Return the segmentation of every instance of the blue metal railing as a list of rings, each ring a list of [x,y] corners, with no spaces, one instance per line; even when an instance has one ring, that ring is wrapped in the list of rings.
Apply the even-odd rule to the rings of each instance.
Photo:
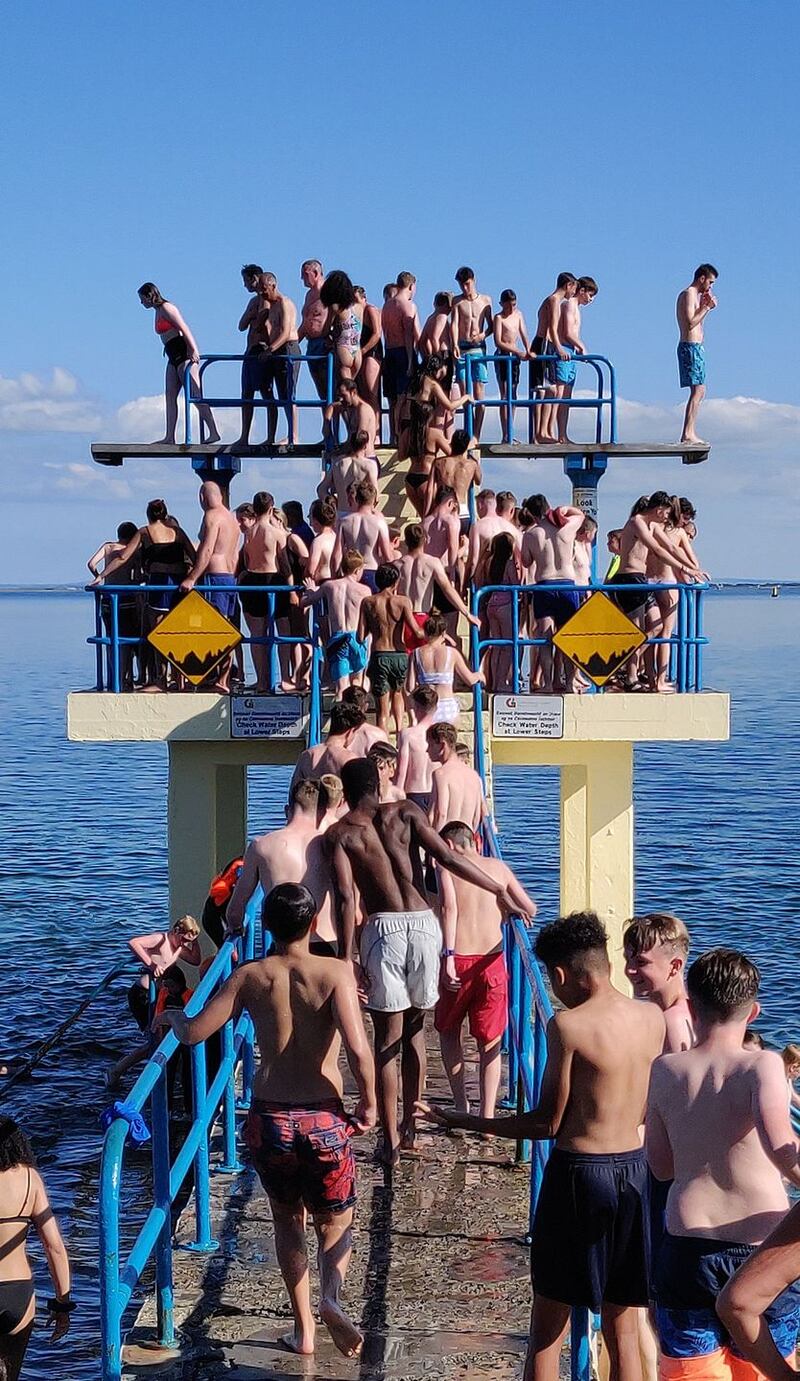
[[[195,588],[200,594],[233,592],[240,594],[244,590],[248,599],[263,601],[266,624],[264,636],[242,635],[241,643],[246,646],[266,646],[269,650],[268,674],[268,693],[275,693],[281,682],[279,647],[307,647],[311,654],[309,704],[311,742],[319,741],[321,726],[321,676],[323,652],[318,635],[318,616],[313,605],[308,633],[283,635],[276,632],[275,602],[280,596],[292,593],[303,595],[303,586],[238,586],[232,577],[230,585],[208,585],[201,580]],[[143,601],[150,594],[167,593],[173,597],[177,594],[175,585],[153,585],[144,586],[132,585],[123,586],[107,585],[88,587],[95,599],[95,634],[86,640],[96,651],[96,690],[120,693],[126,680],[122,667],[124,650],[148,646],[144,628],[139,637],[120,634],[120,599],[130,603],[132,595]]]
[[[202,397],[203,375],[210,364],[221,362],[241,362],[247,357],[242,354],[213,354],[200,356],[200,395],[192,396],[190,370],[186,369],[183,378],[185,445],[193,445],[191,404],[204,404],[211,407],[224,408],[240,408],[244,405],[287,410],[290,446],[295,441],[292,408],[308,408],[325,409],[334,403],[334,353],[330,351],[324,356],[311,357],[312,362],[318,365],[324,363],[326,368],[326,384],[325,397],[301,398],[296,396],[294,378],[292,373],[292,382],[285,395],[279,392],[280,387],[276,381],[276,397],[264,399],[232,397]],[[309,359],[305,354],[294,355],[266,356],[288,366],[309,366]]]
[[[607,407],[609,421],[607,441],[611,444],[617,443],[617,403],[615,370],[610,360],[605,356],[593,354],[573,355],[571,363],[589,366],[596,376],[597,396],[556,400],[552,393],[538,396],[531,377],[532,368],[543,362],[550,364],[560,363],[560,357],[554,354],[541,356],[529,362],[528,397],[513,397],[512,375],[513,357],[497,353],[477,352],[464,354],[466,392],[472,393],[474,384],[473,365],[499,362],[506,375],[505,384],[500,397],[485,397],[476,404],[468,404],[465,409],[466,429],[473,433],[474,406],[509,409],[507,419],[509,441],[513,441],[513,410],[520,407],[528,412],[528,443],[534,443],[535,421],[535,410],[546,405],[561,404],[574,408],[594,410],[596,414],[595,442],[600,445],[603,440],[603,410]]]
[[[152,1257],[154,1261],[159,1345],[174,1346],[172,1208],[189,1172],[193,1169],[195,1240],[187,1249],[199,1252],[212,1252],[218,1245],[211,1236],[209,1135],[221,1109],[222,1161],[213,1168],[219,1174],[236,1174],[242,1168],[237,1160],[235,1079],[238,1066],[242,1064],[242,1109],[249,1106],[254,1065],[252,1021],[244,1014],[225,1024],[220,1034],[220,1060],[215,1075],[208,1084],[205,1043],[190,1047],[192,1117],[188,1133],[171,1161],[168,1064],[180,1047],[174,1033],[168,1031],[125,1100],[137,1112],[149,1111],[152,1136],[152,1203],[143,1224],[124,1260],[121,1247],[120,1203],[128,1122],[116,1117],[105,1134],[101,1160],[99,1194],[100,1224],[101,1381],[120,1381],[123,1316]],[[216,989],[230,975],[234,964],[254,958],[256,929],[255,904],[250,903],[241,940],[225,940],[185,1009],[188,1017],[198,1013]]]
[[[703,594],[710,588],[707,583],[666,583],[595,585],[577,585],[567,582],[553,582],[546,585],[498,585],[484,586],[472,592],[472,612],[480,615],[482,603],[495,593],[509,594],[511,598],[512,631],[509,638],[482,637],[473,624],[470,629],[472,670],[478,670],[484,653],[491,648],[508,648],[512,650],[512,694],[521,692],[522,657],[526,649],[552,647],[551,637],[524,636],[521,631],[526,603],[538,592],[556,593],[562,591],[585,596],[600,591],[612,598],[621,592],[655,593],[669,591],[677,594],[675,632],[666,638],[650,636],[643,648],[667,645],[670,650],[670,670],[679,693],[698,692],[703,689],[703,649],[709,641],[704,635],[703,614]],[[593,686],[592,690],[601,691],[606,688]],[[476,743],[479,722],[476,717]]]

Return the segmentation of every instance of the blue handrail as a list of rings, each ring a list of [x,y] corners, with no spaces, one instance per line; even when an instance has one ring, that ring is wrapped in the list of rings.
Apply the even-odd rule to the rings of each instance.
[[[191,403],[223,408],[241,408],[243,404],[254,407],[279,408],[326,408],[331,406],[334,400],[334,356],[332,351],[328,351],[325,357],[326,367],[326,389],[324,398],[305,399],[296,397],[294,383],[287,394],[265,399],[235,397],[205,398],[202,392],[202,382],[205,371],[211,363],[242,361],[247,357],[243,354],[209,354],[200,356],[200,390],[197,396],[192,395],[190,369],[185,370],[183,379],[185,444],[192,445]],[[294,355],[282,355],[278,357],[282,363],[301,366],[309,364],[308,356],[302,354]],[[294,420],[290,409],[288,417],[289,445],[294,443]],[[312,358],[317,365],[323,361],[321,356]]]
[[[249,1107],[253,1066],[253,1026],[247,1013],[221,1028],[221,1061],[209,1086],[204,1043],[191,1047],[192,1125],[174,1160],[170,1163],[168,1063],[180,1047],[173,1031],[166,1034],[125,1101],[139,1113],[149,1105],[152,1128],[153,1202],[125,1260],[121,1250],[120,1202],[128,1121],[116,1117],[106,1132],[102,1149],[99,1191],[101,1343],[101,1381],[121,1381],[122,1320],[148,1262],[154,1257],[159,1345],[174,1346],[172,1208],[189,1171],[193,1168],[196,1240],[189,1249],[207,1253],[218,1246],[211,1235],[209,1137],[221,1107],[223,1157],[216,1173],[236,1174],[239,1169],[235,1141],[236,1070],[242,1063],[242,1107]],[[233,964],[255,957],[256,898],[247,911],[242,940],[225,940],[185,1009],[188,1016],[197,1015],[219,984],[231,974]]]
[[[512,375],[513,356],[483,351],[464,353],[466,392],[473,393],[473,365],[500,362],[506,375],[505,386],[499,397],[484,397],[475,404],[467,404],[465,411],[466,428],[472,433],[474,429],[474,407],[508,408],[509,439],[513,441],[513,410],[518,407],[528,411],[528,439],[531,444],[534,439],[534,412],[536,408],[554,404],[553,394],[537,397],[531,377],[533,364],[560,362],[557,354],[537,356],[535,361],[529,361],[528,397],[513,397]],[[597,395],[590,398],[569,398],[558,401],[571,408],[588,409],[596,411],[595,442],[599,444],[603,442],[602,429],[603,408],[608,408],[609,425],[607,441],[612,445],[617,443],[617,413],[616,376],[614,366],[607,357],[597,354],[586,354],[572,356],[572,364],[591,366],[597,380]],[[608,393],[604,392],[606,385],[603,373],[604,367],[608,372]]]
[[[527,600],[544,589],[550,592],[566,591],[583,596],[601,591],[613,599],[620,592],[642,592],[643,585],[635,583],[579,585],[565,581],[548,583],[545,587],[535,585],[487,585],[472,591],[472,612],[479,615],[481,603],[495,593],[511,594],[512,600],[512,636],[508,638],[481,638],[475,627],[471,627],[471,663],[473,671],[478,671],[484,651],[494,647],[512,648],[512,694],[519,694],[521,690],[521,654],[528,648],[551,647],[551,637],[528,637],[520,635],[521,601]],[[669,646],[678,693],[696,693],[702,691],[702,648],[709,643],[703,632],[702,610],[703,594],[711,587],[706,582],[686,583],[648,582],[645,588],[648,593],[666,591],[678,593],[676,631],[668,638],[648,637],[643,647]],[[605,687],[593,687],[592,691],[603,692]],[[479,723],[476,719],[476,741]]]

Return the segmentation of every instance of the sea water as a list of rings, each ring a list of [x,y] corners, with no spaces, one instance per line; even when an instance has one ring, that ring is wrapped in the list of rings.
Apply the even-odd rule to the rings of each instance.
[[[93,685],[93,652],[85,645],[92,614],[87,595],[0,595],[0,722],[3,738],[0,779],[3,861],[0,883],[0,958],[3,980],[0,1014],[0,1056],[23,1056],[54,1028],[108,969],[126,955],[127,936],[162,927],[166,921],[166,750],[163,744],[70,744],[65,739],[65,694]],[[796,813],[798,728],[800,724],[800,599],[785,593],[775,600],[766,592],[711,597],[707,603],[706,685],[732,693],[732,738],[730,744],[673,744],[636,748],[636,909],[672,909],[688,923],[695,951],[721,943],[742,947],[760,966],[763,978],[761,1031],[775,1045],[800,1036],[796,975],[800,954],[796,937],[800,882]],[[97,1257],[97,1181],[101,1135],[97,1118],[111,1100],[104,1087],[104,1072],[137,1038],[120,987],[92,1006],[51,1056],[0,1105],[0,1110],[18,1117],[30,1135],[68,1241],[78,1304],[71,1333],[54,1354],[43,1330],[34,1335],[25,1374],[31,1378],[51,1377],[56,1366],[73,1381],[96,1378],[98,1370]],[[556,916],[558,903],[558,779],[554,769],[502,768],[495,773],[496,805],[505,855],[539,903],[541,920]],[[250,771],[250,831],[274,828],[282,823],[289,768],[261,768]],[[128,1215],[136,1217],[145,1161],[131,1154],[125,1192]],[[38,1250],[34,1249],[38,1290],[52,1293]]]

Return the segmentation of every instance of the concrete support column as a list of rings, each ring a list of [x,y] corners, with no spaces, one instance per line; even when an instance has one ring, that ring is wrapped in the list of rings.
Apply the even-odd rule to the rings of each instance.
[[[168,828],[170,917],[174,920],[188,912],[199,917],[211,878],[228,862],[244,850],[247,836],[247,763],[220,762],[220,748],[211,742],[169,742]]]
[[[633,913],[634,901],[632,773],[633,765],[632,744],[624,742],[605,742],[585,745],[585,763],[561,767],[561,913],[583,908],[595,910],[608,927],[613,974],[618,985],[625,990],[622,933],[625,923]]]

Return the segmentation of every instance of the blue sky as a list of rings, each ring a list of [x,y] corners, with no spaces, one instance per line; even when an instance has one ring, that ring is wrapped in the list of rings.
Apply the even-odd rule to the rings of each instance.
[[[277,272],[284,291],[299,295],[299,261],[313,254],[347,269],[375,300],[383,283],[405,267],[417,273],[421,311],[462,261],[473,264],[486,292],[513,286],[529,319],[560,268],[594,275],[601,291],[585,318],[585,338],[617,365],[624,438],[671,439],[679,427],[673,299],[701,259],[717,263],[719,308],[708,323],[709,405],[700,427],[715,445],[709,465],[693,470],[651,462],[616,466],[601,488],[601,526],[615,526],[636,494],[656,484],[690,493],[700,504],[700,552],[714,574],[798,576],[796,457],[800,440],[795,335],[798,313],[795,59],[800,31],[796,6],[723,0],[636,5],[630,0],[504,3],[308,3],[294,7],[243,0],[197,0],[189,9],[151,0],[120,6],[97,0],[6,0],[0,74],[5,101],[0,169],[3,194],[4,329],[0,335],[0,452],[13,516],[0,559],[0,582],[79,578],[86,557],[121,518],[141,519],[146,499],[162,491],[191,530],[196,524],[195,490],[186,465],[143,464],[108,473],[90,464],[90,440],[160,436],[162,359],[135,288],[150,277],[181,306],[203,350],[234,351],[243,302],[239,266],[252,258]],[[235,497],[264,482],[280,497],[311,493],[313,470],[265,463],[248,465]],[[513,463],[489,473],[521,494],[543,487],[567,495],[558,465]],[[746,549],[732,550],[731,531],[747,511],[755,521]],[[31,503],[42,542],[30,550]]]

